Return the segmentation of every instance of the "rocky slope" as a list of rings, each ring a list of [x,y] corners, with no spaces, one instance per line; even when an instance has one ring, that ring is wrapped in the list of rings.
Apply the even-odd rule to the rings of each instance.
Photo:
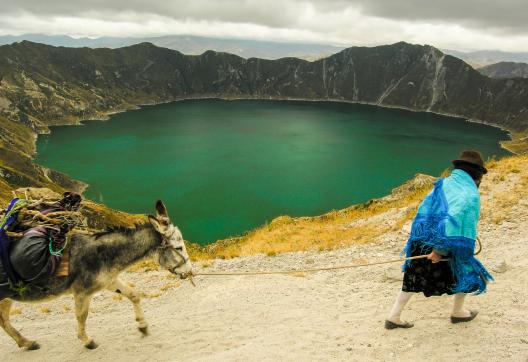
[[[494,78],[528,78],[528,63],[503,62],[497,63],[482,67],[477,69],[480,73],[489,77]]]
[[[73,180],[61,173],[40,166],[32,162],[32,156],[35,150],[35,133],[29,128],[22,124],[8,120],[0,115],[0,204],[5,205],[12,197],[12,191],[20,187],[32,186],[49,188],[59,192],[66,190],[72,190],[80,192],[86,187],[83,183]]]
[[[484,248],[479,258],[491,271],[495,279],[485,295],[467,297],[466,306],[481,312],[470,324],[450,325],[451,297],[433,298],[414,296],[402,318],[416,322],[411,330],[385,331],[383,324],[401,284],[400,263],[328,272],[286,275],[231,277],[198,277],[196,288],[176,280],[165,272],[146,268],[124,274],[123,278],[144,292],[143,306],[152,334],[144,339],[136,329],[130,302],[106,291],[95,297],[87,325],[88,333],[101,343],[95,351],[86,351],[76,339],[72,298],[66,297],[42,305],[16,304],[11,320],[26,335],[39,341],[43,349],[31,352],[20,351],[12,340],[0,332],[0,350],[5,361],[115,360],[198,361],[394,361],[430,360],[435,361],[525,361],[528,357],[527,318],[528,251],[526,231],[528,227],[528,156],[505,159],[488,165],[490,171],[481,185],[482,211],[479,233]],[[408,234],[409,223],[400,224],[399,216],[416,211],[416,204],[400,205],[399,200],[420,191],[430,180],[422,177],[384,199],[385,209],[374,218],[341,220],[321,227],[320,232],[334,233],[338,239],[353,222],[355,227],[364,223],[389,224],[390,230],[381,229],[368,240],[330,251],[291,252],[273,256],[259,255],[216,260],[196,265],[197,271],[235,271],[302,268],[372,262],[397,258]],[[288,239],[291,225],[283,225],[267,233],[280,232]]]

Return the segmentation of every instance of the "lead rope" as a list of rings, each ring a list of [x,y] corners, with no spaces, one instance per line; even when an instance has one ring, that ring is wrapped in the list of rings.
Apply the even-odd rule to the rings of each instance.
[[[396,259],[377,262],[358,264],[354,264],[335,266],[330,267],[312,268],[304,269],[282,270],[263,271],[245,272],[239,272],[223,273],[219,272],[205,273],[202,272],[198,273],[193,273],[193,276],[233,276],[256,275],[270,275],[283,274],[287,275],[289,274],[310,272],[325,271],[345,269],[377,265],[399,262],[425,258],[429,255],[420,255],[416,256],[407,258],[400,258]],[[450,259],[441,259],[441,261],[446,261]]]
[[[284,270],[259,271],[239,272],[209,272],[191,273],[190,278],[191,283],[194,285],[192,277],[197,276],[240,276],[263,275],[288,275],[298,273],[302,273],[324,271],[347,269],[361,267],[385,264],[427,258],[428,255],[420,255],[418,256],[408,257],[369,263],[344,265],[328,267],[302,269]],[[477,251],[473,254],[478,255],[482,250],[482,245],[480,239],[476,237],[479,247]],[[444,258],[439,261],[448,261],[448,258]]]

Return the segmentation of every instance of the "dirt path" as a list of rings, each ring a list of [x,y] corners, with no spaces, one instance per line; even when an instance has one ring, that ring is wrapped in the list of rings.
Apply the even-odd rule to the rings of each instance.
[[[101,345],[96,351],[85,350],[75,337],[75,319],[73,313],[64,309],[73,306],[70,297],[39,305],[16,304],[24,313],[13,316],[13,323],[25,334],[38,340],[42,346],[42,350],[31,352],[20,351],[6,335],[0,333],[0,347],[4,361],[137,360],[183,361],[252,360],[399,360],[423,359],[442,360],[505,360],[528,361],[528,304],[526,288],[528,284],[528,237],[520,232],[528,230],[528,217],[520,206],[517,220],[492,228],[485,225],[480,232],[486,246],[481,258],[494,272],[496,281],[485,295],[468,298],[468,305],[482,312],[475,321],[466,325],[451,325],[448,320],[452,300],[447,297],[430,298],[415,296],[405,317],[416,322],[414,329],[389,331],[383,330],[383,321],[400,286],[399,264],[312,274],[301,277],[286,276],[199,278],[197,288],[169,278],[164,272],[126,273],[123,278],[135,284],[149,295],[143,303],[152,334],[144,339],[135,328],[131,305],[125,300],[114,300],[111,293],[104,292],[95,298],[88,323],[89,332]],[[224,261],[218,260],[207,270],[259,269],[348,263],[359,258],[374,260],[397,257],[399,247],[394,242],[367,246],[361,246],[323,253],[293,253],[273,257],[257,256]],[[403,243],[404,232],[392,235]]]

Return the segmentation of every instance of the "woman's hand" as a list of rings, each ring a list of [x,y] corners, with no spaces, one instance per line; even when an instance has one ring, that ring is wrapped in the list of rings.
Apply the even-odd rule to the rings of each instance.
[[[442,255],[438,254],[434,249],[427,257],[427,259],[431,260],[432,263],[437,263],[441,261],[442,257]]]

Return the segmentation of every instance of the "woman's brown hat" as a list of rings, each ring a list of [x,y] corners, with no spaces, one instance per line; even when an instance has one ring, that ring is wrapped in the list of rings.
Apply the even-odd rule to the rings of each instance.
[[[467,163],[478,166],[481,170],[484,175],[488,172],[487,170],[484,166],[484,161],[480,152],[473,150],[466,150],[462,151],[457,160],[452,160],[453,164],[461,162]]]

